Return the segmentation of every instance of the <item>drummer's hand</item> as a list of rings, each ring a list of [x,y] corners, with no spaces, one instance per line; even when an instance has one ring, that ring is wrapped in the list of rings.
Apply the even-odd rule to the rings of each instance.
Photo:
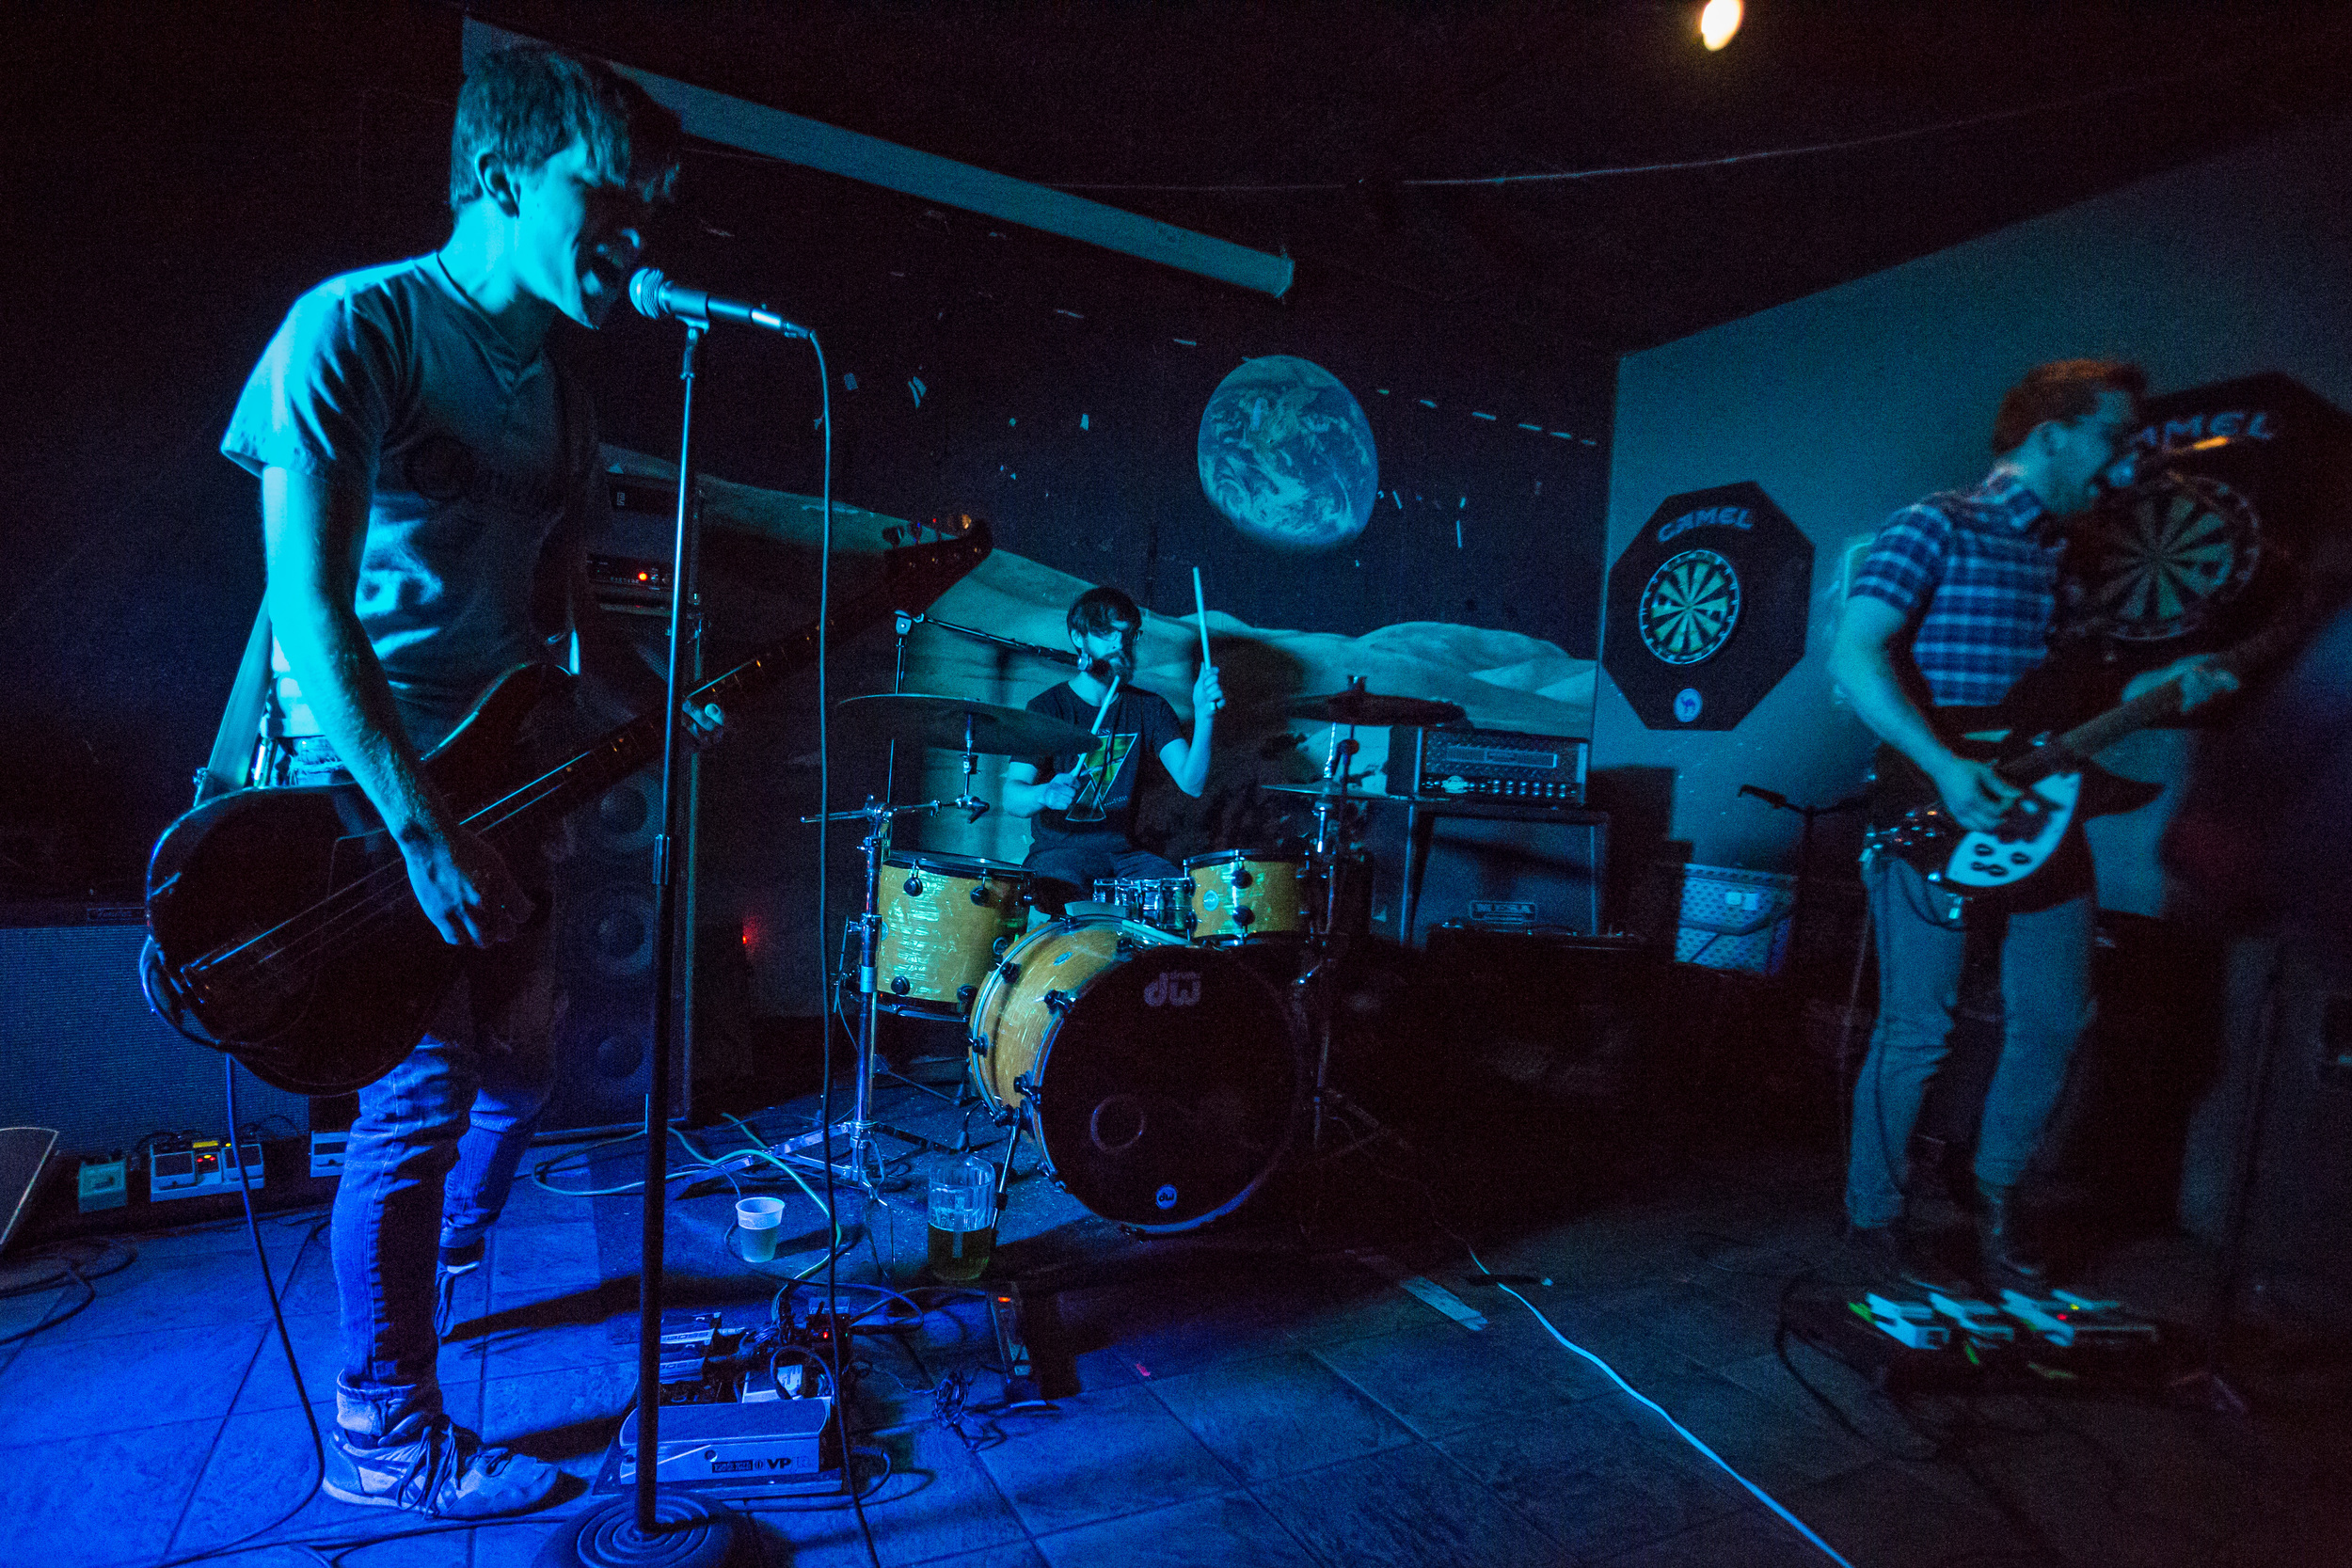
[[[1040,786],[1040,804],[1045,808],[1059,811],[1067,811],[1075,800],[1082,768],[1074,768],[1069,771],[1057,774]]]
[[[1196,714],[1202,712],[1212,712],[1224,706],[1226,701],[1220,685],[1216,666],[1204,664],[1198,674],[1193,691],[1193,704]]]
[[[726,719],[719,705],[712,703],[697,704],[690,700],[681,704],[680,711],[687,732],[690,746],[697,752],[708,750],[724,738]]]

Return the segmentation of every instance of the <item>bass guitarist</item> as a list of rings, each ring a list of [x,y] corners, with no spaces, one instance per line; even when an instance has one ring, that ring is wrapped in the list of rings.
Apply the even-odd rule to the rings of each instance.
[[[363,1090],[330,1223],[342,1348],[324,1489],[344,1501],[460,1518],[526,1512],[550,1502],[564,1478],[548,1465],[483,1442],[449,1418],[437,1379],[437,1285],[477,1267],[551,1084],[549,1044],[561,1003],[547,958],[548,922],[495,848],[463,827],[419,761],[510,667],[548,657],[549,628],[532,609],[566,597],[585,676],[632,711],[660,710],[661,685],[602,619],[588,588],[580,528],[596,451],[591,410],[544,351],[558,316],[594,329],[622,298],[648,214],[673,184],[682,135],[676,119],[607,67],[544,51],[516,48],[479,61],[459,97],[450,172],[453,231],[438,252],[332,278],[298,299],[247,381],[222,451],[260,477],[270,616],[282,657],[275,691],[273,782],[310,783],[342,769],[362,788],[402,851],[413,894],[446,942],[481,950],[405,1060]],[[698,740],[716,734],[716,708],[688,716]]]
[[[1983,726],[1969,714],[1999,703],[2048,657],[2060,600],[2059,574],[2068,525],[2090,513],[2098,478],[2122,452],[2138,426],[2144,374],[2135,364],[2069,359],[2035,367],[2004,397],[1994,426],[1994,468],[1971,490],[1937,493],[1896,513],[1878,534],[1851,584],[1831,658],[1832,674],[1867,727],[1923,773],[1961,828],[1988,831],[2003,820],[2022,792],[1954,744]],[[2089,847],[2071,825],[2068,840],[2018,897],[1964,914],[1914,866],[1889,852],[1866,855],[1864,874],[1879,954],[1880,1017],[1855,1089],[1846,1200],[1851,1241],[1873,1275],[1925,1285],[1947,1279],[1903,1227],[1904,1156],[1931,1081],[1947,1054],[1969,923],[1993,922],[1999,947],[2005,1037],[1984,1107],[1974,1167],[1980,1270],[1988,1289],[2028,1286],[2045,1274],[2018,1231],[2015,1195],[2062,1086],[2074,1047],[2090,1018],[2094,902]],[[2234,676],[2195,658],[2137,677],[2126,696],[2178,676],[2184,709],[2235,686]]]

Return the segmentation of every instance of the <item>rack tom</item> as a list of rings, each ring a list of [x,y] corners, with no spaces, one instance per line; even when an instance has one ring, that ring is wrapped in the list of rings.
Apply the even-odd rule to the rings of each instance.
[[[1194,942],[1232,942],[1255,936],[1302,933],[1309,929],[1313,895],[1303,855],[1279,855],[1264,851],[1225,850],[1191,857],[1184,863],[1190,883]]]
[[[876,957],[877,1003],[883,1008],[910,1015],[964,1018],[981,982],[1018,938],[1027,919],[1028,874],[1020,866],[973,857],[928,852],[895,852],[886,859],[878,900],[882,927]]]

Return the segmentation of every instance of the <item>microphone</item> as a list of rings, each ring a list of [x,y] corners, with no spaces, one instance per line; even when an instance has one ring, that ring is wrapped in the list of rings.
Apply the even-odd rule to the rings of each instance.
[[[636,310],[652,319],[673,317],[705,327],[714,319],[760,327],[790,337],[813,340],[814,334],[808,328],[785,319],[765,305],[729,298],[669,281],[658,268],[641,268],[631,277],[627,293]]]
[[[2161,483],[2169,477],[2170,465],[2179,460],[2233,445],[2250,438],[2243,434],[2210,436],[2184,442],[2162,444],[2151,449],[2132,448],[2094,476],[2091,488],[2095,499],[2141,485]]]

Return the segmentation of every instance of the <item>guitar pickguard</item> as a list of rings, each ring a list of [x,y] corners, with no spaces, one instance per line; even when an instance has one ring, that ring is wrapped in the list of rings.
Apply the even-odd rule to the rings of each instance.
[[[2055,774],[2033,784],[1994,830],[1965,832],[1939,871],[1931,873],[1930,879],[1970,893],[2015,885],[2029,879],[2055,853],[2075,814],[2084,779],[2080,773]]]

